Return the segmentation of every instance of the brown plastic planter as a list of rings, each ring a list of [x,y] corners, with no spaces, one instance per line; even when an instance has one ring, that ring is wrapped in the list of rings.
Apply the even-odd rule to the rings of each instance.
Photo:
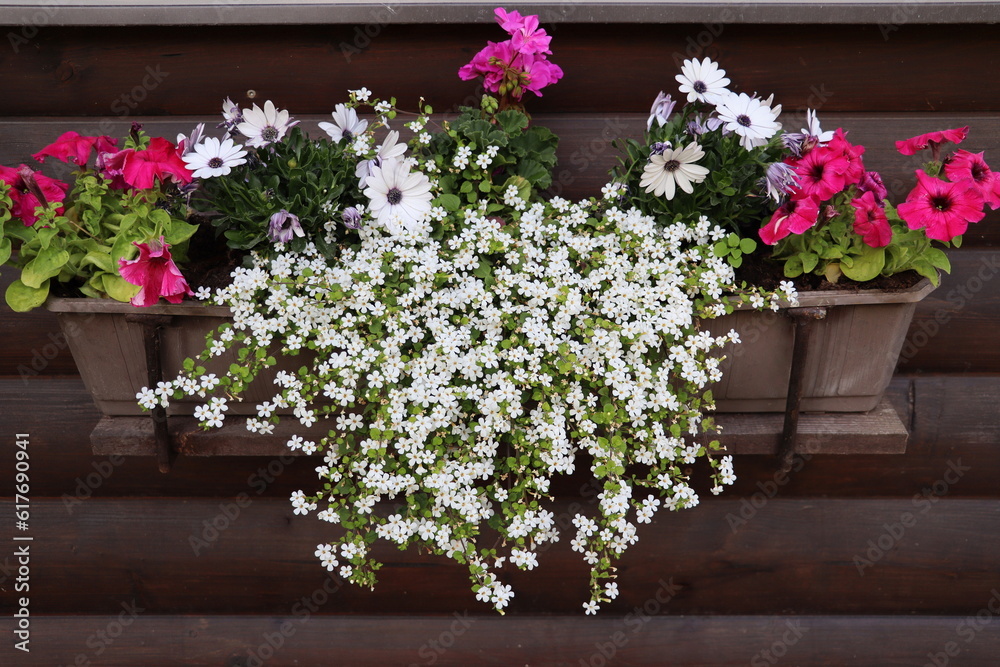
[[[231,318],[230,308],[196,303],[166,304],[140,308],[111,300],[51,298],[45,306],[56,314],[82,378],[102,414],[109,416],[130,416],[149,415],[137,405],[136,394],[149,383],[146,370],[145,341],[143,324],[128,321],[128,315],[169,315],[169,323],[160,329],[160,356],[163,377],[168,380],[176,377],[186,358],[196,356],[204,350],[206,334]],[[277,393],[272,381],[276,370],[299,368],[305,363],[304,355],[279,360],[278,367],[261,374],[245,393],[243,402],[230,401],[227,414],[245,415],[256,414],[256,405],[269,400]],[[167,414],[189,415],[207,399],[195,397],[172,401]],[[202,365],[220,377],[238,357],[228,352]]]
[[[828,291],[799,293],[799,307],[826,307],[826,317],[814,323],[804,367],[802,396],[800,410],[804,412],[868,412],[877,406],[891,379],[917,303],[935,288],[926,278],[909,289],[895,292],[869,291]],[[727,357],[720,366],[724,378],[713,387],[718,412],[785,412],[794,337],[793,323],[784,310],[760,312],[745,307],[729,315],[707,322],[707,329],[717,336],[734,329],[740,334],[741,344],[727,346],[723,352]]]

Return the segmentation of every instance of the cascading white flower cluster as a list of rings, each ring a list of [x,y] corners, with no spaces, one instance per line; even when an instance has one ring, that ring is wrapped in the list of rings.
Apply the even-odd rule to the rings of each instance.
[[[216,293],[215,302],[231,306],[235,321],[217,337],[249,348],[244,364],[222,379],[222,387],[238,393],[277,346],[286,354],[310,349],[316,357],[301,373],[277,373],[278,393],[246,422],[251,431],[272,432],[279,411],[290,411],[304,427],[328,416],[336,428],[317,442],[292,438],[291,448],[326,452],[319,474],[325,489],[312,496],[297,491],[292,500],[297,514],[319,509],[318,518],[344,526],[343,537],[316,549],[323,565],[358,584],[373,585],[378,564],[367,551],[374,537],[447,555],[468,566],[477,597],[502,611],[514,594],[500,579],[505,562],[526,570],[538,566],[538,548],[561,539],[555,512],[545,506],[553,479],[585,465],[604,486],[592,515],[575,514],[572,546],[591,566],[590,614],[618,592],[611,563],[638,539],[635,522],[648,523],[659,508],[680,509],[699,503],[680,466],[706,455],[713,466],[714,492],[734,480],[731,457],[713,455],[718,443],[695,442],[694,436],[712,431],[710,383],[722,377],[711,351],[736,339],[699,332],[698,320],[725,312],[724,293],[732,291],[732,267],[707,249],[715,230],[707,220],[663,226],[638,212],[559,199],[515,208],[509,222],[469,208],[432,227],[428,221],[392,235],[375,225],[360,229],[361,246],[345,248],[337,261],[326,261],[311,245],[304,254],[285,254],[234,273],[232,284]],[[194,367],[171,385],[178,392],[203,386]],[[221,412],[210,402],[203,413],[221,419]],[[379,502],[395,505],[394,513],[378,512]],[[433,238],[434,228],[452,230]]]

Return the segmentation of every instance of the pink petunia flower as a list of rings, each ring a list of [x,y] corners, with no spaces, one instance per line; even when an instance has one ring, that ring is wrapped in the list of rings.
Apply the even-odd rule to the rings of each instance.
[[[146,149],[138,151],[133,151],[125,157],[123,168],[123,176],[125,181],[133,187],[140,189],[149,189],[155,186],[155,177],[162,182],[167,180],[168,175],[175,182],[186,184],[192,181],[193,175],[179,154],[174,144],[164,138],[154,137]]]
[[[858,188],[861,193],[868,192],[872,192],[876,200],[880,202],[887,198],[888,193],[886,188],[879,173],[874,171],[867,171],[862,176],[858,183]]]
[[[944,169],[946,174],[952,182],[958,182],[966,179],[971,180],[986,203],[994,210],[1000,207],[1000,173],[992,172],[983,158],[983,153],[972,153],[962,150],[958,150],[945,162]]]
[[[906,222],[910,229],[926,228],[928,238],[943,241],[950,241],[955,237],[965,233],[969,223],[977,222],[985,216],[983,209],[984,202],[973,181],[967,179],[956,183],[952,183],[928,176],[923,170],[917,170],[918,184],[908,196],[906,202],[899,205],[897,209],[899,216]]]
[[[920,150],[930,147],[936,151],[942,143],[951,142],[957,144],[961,143],[966,137],[968,133],[969,127],[965,127],[928,133],[905,140],[897,141],[896,144],[897,151],[904,155],[913,155]]]
[[[12,201],[11,214],[22,221],[25,226],[32,226],[37,220],[36,209],[54,202],[62,203],[69,187],[66,183],[47,177],[40,172],[36,172],[26,165],[22,164],[17,168],[0,166],[0,179],[10,187],[9,195]],[[64,207],[60,206],[56,211],[60,214],[64,212]]]
[[[777,209],[768,223],[760,229],[759,234],[762,241],[769,245],[773,245],[791,233],[800,234],[816,224],[819,214],[819,202],[815,197],[809,196],[799,199],[791,199]]]
[[[820,147],[809,152],[799,160],[796,166],[796,174],[798,178],[801,195],[815,197],[820,201],[827,200],[835,194],[843,190],[846,184],[845,172],[849,170],[850,164],[841,151],[831,150],[827,147]]]
[[[872,191],[866,191],[863,195],[850,202],[855,209],[854,231],[861,236],[864,242],[871,247],[885,247],[891,241],[892,231],[884,210]]]
[[[72,162],[79,166],[85,166],[92,151],[96,149],[98,153],[112,151],[117,143],[117,139],[107,136],[88,137],[82,136],[73,130],[64,133],[54,142],[31,156],[39,162],[44,163],[46,157],[53,157],[63,162]]]
[[[133,243],[140,250],[139,258],[132,260],[119,259],[119,272],[122,278],[128,282],[141,287],[140,291],[129,301],[133,306],[145,307],[155,305],[161,296],[171,303],[180,303],[185,295],[194,296],[192,290],[172,259],[169,247],[162,236],[158,239],[145,243]]]
[[[865,171],[861,156],[865,151],[865,146],[854,145],[846,140],[846,135],[843,130],[838,128],[826,147],[822,149],[843,157],[847,161],[847,166],[843,173],[845,183],[844,187],[859,183]]]

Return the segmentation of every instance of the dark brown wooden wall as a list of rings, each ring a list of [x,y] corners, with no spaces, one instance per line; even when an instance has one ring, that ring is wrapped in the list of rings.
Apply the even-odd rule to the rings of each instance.
[[[968,233],[962,249],[951,253],[955,271],[918,310],[890,394],[911,433],[906,454],[799,457],[793,474],[780,478],[770,457],[742,456],[736,461],[737,485],[693,510],[658,517],[621,562],[622,597],[593,619],[581,616],[587,581],[578,557],[562,542],[542,557],[538,571],[510,575],[518,594],[507,617],[497,618],[471,595],[462,570],[441,560],[382,548],[387,563],[374,593],[327,580],[312,551],[333,534],[325,523],[293,516],[287,496],[314,483],[313,460],[289,457],[181,457],[167,476],[149,458],[93,456],[87,437],[98,418],[50,314],[14,315],[0,305],[0,517],[12,525],[15,433],[31,434],[31,655],[13,651],[17,565],[12,541],[0,549],[0,664],[189,665],[534,665],[994,664],[1000,641],[1000,347],[999,216],[994,213]],[[844,125],[900,199],[919,160],[895,154],[892,141],[932,130],[969,124],[967,147],[1000,164],[1000,52],[995,25],[922,25],[908,21],[890,30],[878,25],[558,24],[552,28],[554,56],[567,75],[529,110],[562,136],[559,192],[571,197],[597,194],[613,161],[612,138],[638,134],[656,92],[677,90],[673,78],[683,57],[708,55],[720,61],[741,91],[773,93],[788,113],[817,107],[826,129]],[[486,25],[382,25],[367,46],[353,25],[105,28],[48,26],[18,48],[0,48],[0,164],[15,165],[66,129],[121,134],[134,119],[169,137],[200,120],[214,121],[225,95],[245,104],[271,99],[313,126],[352,88],[363,86],[412,108],[421,94],[442,113],[475,98],[475,88],[453,74],[498,28]],[[584,505],[594,496],[581,476],[563,484]]]

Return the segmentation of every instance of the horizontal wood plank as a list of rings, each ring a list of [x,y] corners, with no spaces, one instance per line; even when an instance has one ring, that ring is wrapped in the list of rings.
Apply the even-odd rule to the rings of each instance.
[[[625,553],[617,569],[621,597],[604,606],[611,614],[624,614],[645,602],[663,582],[672,580],[680,589],[670,602],[670,614],[965,614],[984,605],[1000,582],[995,555],[1000,545],[1000,508],[995,499],[955,499],[939,495],[917,501],[885,499],[847,500],[774,498],[755,508],[751,502],[708,497],[692,510],[658,513],[652,524],[639,526],[639,542]],[[327,573],[314,555],[316,545],[337,538],[340,528],[314,518],[294,515],[289,500],[247,496],[230,499],[92,499],[68,509],[62,499],[32,498],[31,509],[31,602],[36,613],[107,613],[130,599],[153,614],[287,613],[290,602],[311,594]],[[450,613],[457,610],[488,611],[472,594],[464,568],[441,557],[427,556],[378,542],[371,552],[385,563],[374,591],[345,585],[324,609],[329,613],[382,614]],[[502,575],[516,590],[511,613],[579,614],[589,585],[586,566],[566,538],[539,555],[539,567],[529,573],[505,569]],[[576,511],[593,512],[596,493],[586,500],[552,505],[559,524],[568,526]],[[5,609],[12,605],[13,590],[0,592]],[[12,515],[14,501],[1,501],[0,511]],[[390,505],[375,510],[390,513]]]
[[[326,112],[346,91],[364,85],[383,97],[395,96],[412,104],[422,95],[438,109],[448,109],[470,96],[475,85],[459,80],[455,72],[489,41],[504,36],[496,25],[424,25],[418,31],[407,25],[284,26],[278,31],[269,26],[147,27],[140,31],[122,26],[98,30],[49,26],[0,60],[0,78],[19,92],[5,100],[5,115],[62,115],[125,116],[202,113],[215,109],[225,95],[243,103],[247,90],[301,114]],[[992,25],[963,25],[960,40],[951,29],[893,21],[894,31],[878,25],[843,25],[834,30],[822,25],[781,26],[674,24],[617,25],[577,23],[552,26],[554,59],[566,76],[532,105],[532,112],[645,111],[660,88],[675,88],[674,78],[684,58],[709,56],[720,62],[740,91],[774,94],[789,109],[822,107],[826,111],[894,111],[975,112],[1000,110],[1000,88],[982,84],[982,74],[1000,67],[1000,52],[992,48],[996,34]],[[886,82],[892,82],[892,94],[885,94]]]
[[[623,667],[697,666],[720,667],[784,663],[820,667],[875,667],[932,664],[930,655],[962,665],[990,665],[1000,649],[1000,625],[956,615],[920,617],[777,615],[703,617],[679,616],[654,597],[630,614],[605,614],[596,618],[527,615],[503,618],[467,614],[465,609],[438,616],[323,616],[325,597],[317,592],[315,601],[289,600],[289,609],[282,615],[161,616],[148,614],[126,600],[116,614],[81,616],[44,615],[32,618],[31,657],[40,665],[73,664],[78,655],[106,667],[163,664],[205,667],[247,667],[264,663],[272,667],[331,664],[341,667],[381,667],[392,665],[582,667],[610,664]],[[990,591],[970,602],[969,614],[988,608]],[[5,617],[0,628],[9,637],[15,621]],[[289,613],[297,603],[302,614]],[[13,651],[7,643],[0,651]]]
[[[906,455],[857,454],[844,457],[810,453],[808,443],[802,446],[790,475],[780,476],[774,456],[744,455],[736,460],[737,483],[726,491],[724,497],[749,499],[767,490],[767,496],[796,497],[887,497],[910,498],[935,485],[955,460],[972,468],[959,484],[949,487],[949,497],[995,496],[1000,475],[1000,457],[996,457],[996,443],[1000,442],[1000,379],[996,376],[935,376],[927,377],[896,377],[888,395],[910,432]],[[90,435],[100,418],[79,379],[43,378],[25,383],[17,379],[0,380],[0,433],[30,433],[32,454],[43,472],[32,479],[34,493],[79,500],[134,495],[232,497],[244,491],[256,496],[286,498],[293,491],[315,485],[318,457],[295,457],[288,454],[216,457],[178,456],[169,475],[160,475],[151,456],[93,455]],[[560,495],[576,496],[589,481],[581,474],[555,480],[553,489]],[[692,476],[699,492],[706,493],[707,470],[695,465]],[[12,476],[0,477],[0,496],[13,493]]]

